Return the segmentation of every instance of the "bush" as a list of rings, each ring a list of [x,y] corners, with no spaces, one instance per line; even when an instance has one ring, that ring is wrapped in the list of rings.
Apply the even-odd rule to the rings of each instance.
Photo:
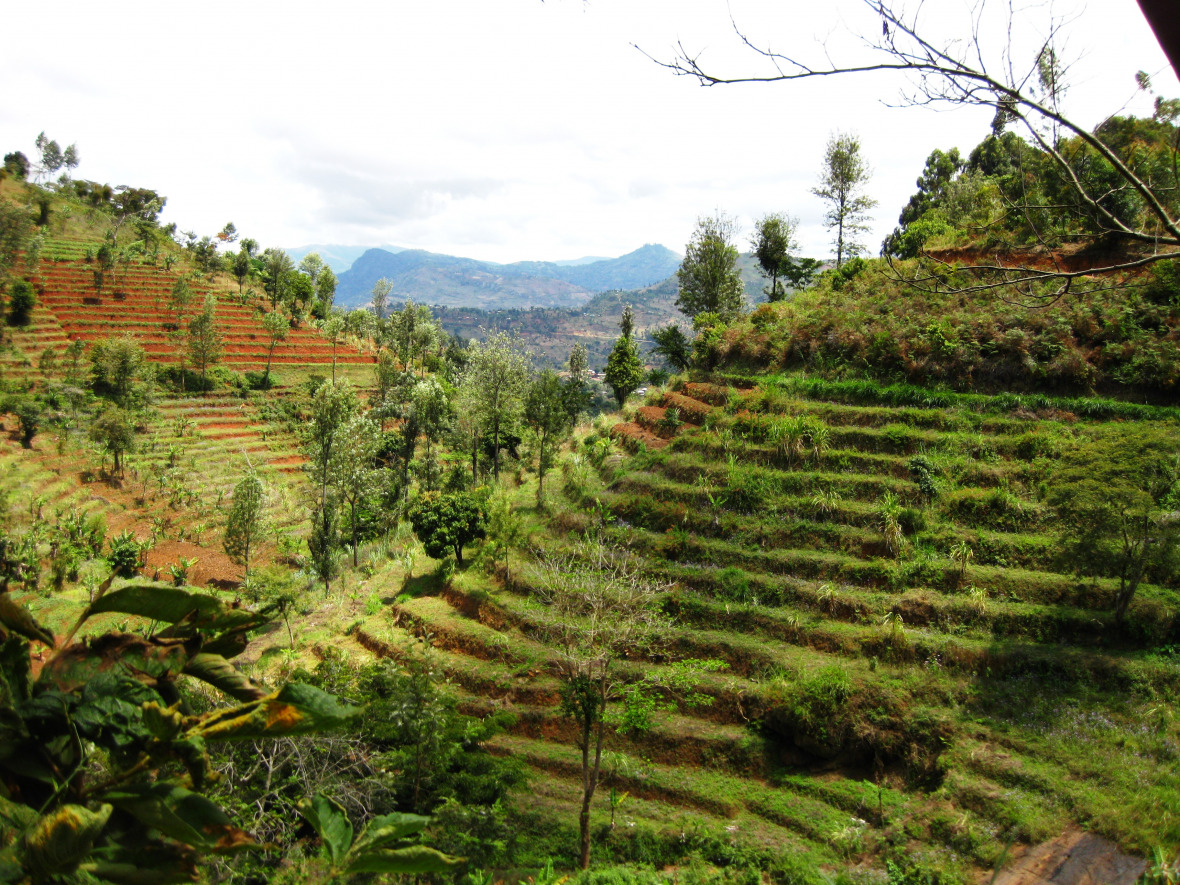
[[[109,549],[106,559],[114,574],[121,577],[130,577],[134,576],[142,563],[142,557],[143,547],[128,529],[109,539]]]
[[[926,516],[921,509],[906,506],[902,508],[898,515],[898,521],[903,532],[908,537],[912,537],[926,530],[927,526]]]
[[[742,569],[730,566],[723,569],[717,574],[716,583],[716,592],[718,596],[736,602],[744,602],[748,600],[750,595],[749,577]]]
[[[270,389],[281,383],[277,376],[272,373],[268,375],[264,372],[250,371],[245,371],[245,384],[247,388],[251,390],[262,391]]]
[[[911,477],[917,484],[920,492],[924,499],[928,502],[937,497],[938,491],[936,483],[936,470],[928,458],[921,454],[910,459],[908,466]]]
[[[24,280],[18,280],[13,284],[9,299],[7,321],[10,326],[23,326],[29,323],[32,310],[35,304],[35,296],[32,284]]]

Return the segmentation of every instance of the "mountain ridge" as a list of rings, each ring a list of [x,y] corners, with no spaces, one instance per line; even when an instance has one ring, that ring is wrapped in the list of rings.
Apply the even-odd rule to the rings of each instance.
[[[396,253],[380,248],[369,249],[356,259],[350,269],[338,275],[337,303],[345,307],[357,307],[367,303],[377,279],[386,278],[394,284],[391,298],[441,306],[505,309],[535,307],[579,307],[598,292],[614,289],[637,289],[658,283],[674,273],[680,262],[680,255],[658,244],[647,244],[623,256],[577,264],[536,261],[501,264],[420,250],[402,250]]]

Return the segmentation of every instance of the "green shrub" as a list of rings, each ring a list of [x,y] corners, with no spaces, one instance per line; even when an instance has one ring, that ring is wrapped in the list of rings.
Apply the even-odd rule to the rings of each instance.
[[[109,548],[106,559],[114,574],[123,577],[132,577],[141,565],[142,547],[130,530],[125,530],[117,535],[109,539]]]
[[[723,569],[717,573],[715,586],[717,596],[736,602],[746,602],[750,597],[750,589],[749,578],[745,571],[739,568],[730,566]]]
[[[913,537],[927,529],[927,522],[925,513],[920,509],[908,506],[902,508],[898,515],[898,521],[902,530],[907,537]]]
[[[7,318],[8,324],[12,326],[23,326],[29,323],[31,313],[35,304],[35,294],[32,284],[24,280],[18,280],[13,284],[9,298]]]
[[[936,471],[931,461],[925,455],[917,455],[908,461],[908,469],[913,480],[917,483],[920,493],[927,502],[934,500],[938,494],[938,490],[936,482]]]

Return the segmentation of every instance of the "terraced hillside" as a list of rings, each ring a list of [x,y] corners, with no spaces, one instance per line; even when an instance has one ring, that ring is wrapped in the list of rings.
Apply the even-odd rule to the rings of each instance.
[[[688,384],[639,410],[638,421],[613,430],[635,453],[603,468],[607,484],[598,487],[588,468],[596,442],[566,468],[566,491],[576,503],[551,513],[559,549],[588,533],[630,550],[651,577],[670,583],[662,607],[675,626],[658,655],[624,662],[625,679],[635,684],[683,659],[723,660],[727,669],[698,678],[707,705],[681,704],[646,733],[610,739],[609,787],[630,797],[614,816],[603,795],[593,807],[601,851],[619,859],[661,862],[687,841],[715,863],[745,851],[769,868],[833,869],[885,865],[950,877],[917,881],[969,881],[1051,839],[1076,844],[1078,827],[1113,841],[1105,850],[1134,877],[1143,865],[1116,856],[1114,847],[1137,856],[1180,839],[1180,732],[1174,703],[1180,689],[1180,593],[1174,584],[1142,586],[1121,628],[1112,615],[1113,580],[1078,578],[1059,562],[1042,490],[1059,452],[1078,439],[1118,431],[1127,422],[1179,432],[1176,410],[1105,402],[910,392],[910,406],[868,404],[899,399],[896,390],[779,376]],[[397,655],[400,634],[430,635],[444,669],[477,709],[502,708],[517,713],[517,725],[498,745],[533,768],[535,791],[518,810],[533,839],[556,852],[573,844],[580,772],[574,725],[560,713],[559,652],[550,640],[534,570],[523,564],[491,581],[468,570],[446,586],[414,581],[382,612],[359,623],[352,637],[371,653]]]
[[[94,265],[75,254],[86,246],[80,241],[50,243],[49,254],[64,257],[42,261],[34,281],[38,291],[39,309],[35,312],[33,331],[38,335],[28,343],[37,354],[46,347],[61,348],[78,338],[89,343],[127,333],[138,339],[151,360],[174,364],[184,357],[183,341],[178,342],[173,333],[199,311],[204,296],[211,291],[217,296],[216,319],[225,341],[221,362],[235,370],[260,369],[266,364],[269,341],[261,322],[263,305],[254,298],[242,301],[224,284],[193,280],[194,303],[181,319],[168,307],[169,295],[178,275],[154,264],[134,264],[109,274],[101,290],[95,287]],[[291,329],[287,340],[276,344],[272,361],[277,366],[331,365],[334,347],[314,329],[305,326]],[[372,365],[373,356],[342,345],[335,348],[335,362],[345,365]]]

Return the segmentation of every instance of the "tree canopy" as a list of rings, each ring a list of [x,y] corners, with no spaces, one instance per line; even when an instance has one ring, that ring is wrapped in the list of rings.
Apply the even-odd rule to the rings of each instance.
[[[744,287],[738,268],[739,253],[734,243],[736,232],[736,220],[719,212],[714,215],[701,217],[686,248],[686,254],[676,275],[679,287],[676,303],[681,312],[692,319],[702,313],[714,313],[726,320],[732,320],[740,314],[745,306]]]

